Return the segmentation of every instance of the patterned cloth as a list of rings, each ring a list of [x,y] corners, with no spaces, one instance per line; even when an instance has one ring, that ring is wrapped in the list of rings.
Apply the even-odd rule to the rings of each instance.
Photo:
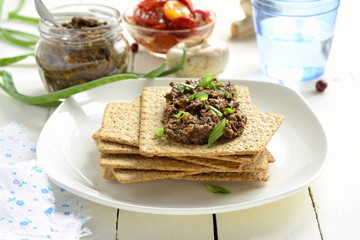
[[[92,233],[87,229],[81,226],[90,218],[83,201],[77,197],[56,186],[49,182],[47,177],[43,170],[39,167],[35,158],[36,149],[34,141],[28,135],[26,129],[17,123],[12,123],[0,129],[0,240],[5,240],[60,239],[65,239],[70,240],[77,239]]]

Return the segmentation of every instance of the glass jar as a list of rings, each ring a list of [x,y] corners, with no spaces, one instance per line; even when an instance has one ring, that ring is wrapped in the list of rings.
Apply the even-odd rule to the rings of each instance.
[[[41,39],[38,43],[36,49],[36,59],[42,79],[50,92],[67,88],[76,85],[88,82],[99,78],[126,72],[130,47],[128,42],[123,35],[122,17],[119,11],[113,8],[101,5],[83,4],[75,4],[58,7],[50,10],[57,21],[65,27],[59,28],[43,19],[40,20],[39,28]]]

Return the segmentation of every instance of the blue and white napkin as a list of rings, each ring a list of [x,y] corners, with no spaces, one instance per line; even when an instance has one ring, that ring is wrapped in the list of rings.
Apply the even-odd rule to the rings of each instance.
[[[45,173],[39,166],[36,160],[36,147],[35,143],[21,124],[13,122],[6,126],[0,129],[0,240],[6,240],[61,239],[74,240],[87,235],[91,234],[90,230],[82,226],[90,218],[90,214],[81,199],[50,183]]]

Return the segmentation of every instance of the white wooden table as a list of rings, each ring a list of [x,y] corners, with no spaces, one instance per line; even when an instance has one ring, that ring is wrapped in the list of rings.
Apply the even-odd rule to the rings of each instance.
[[[288,86],[300,92],[315,110],[324,126],[328,139],[327,167],[321,176],[307,188],[287,198],[265,205],[245,210],[213,215],[185,216],[157,215],[125,211],[104,206],[85,200],[92,213],[92,219],[85,225],[93,231],[92,235],[83,239],[160,240],[176,239],[219,239],[223,240],[244,239],[360,239],[358,228],[360,224],[360,173],[360,150],[359,146],[360,126],[360,65],[357,57],[360,56],[360,34],[359,30],[360,18],[358,12],[360,1],[342,0],[338,15],[335,37],[326,73],[322,78],[328,81],[329,85],[325,92],[317,93],[314,89],[316,80],[300,83],[287,83]],[[220,78],[239,79],[258,79],[266,81],[274,81],[262,75],[260,71],[256,45],[254,37],[238,40],[230,39],[230,24],[242,16],[238,0],[217,1],[213,0],[203,0],[202,5],[215,10],[219,18],[212,37],[227,42],[231,53],[229,64]],[[24,124],[36,139],[51,113],[51,109],[30,106],[17,101],[0,92],[0,127],[14,120]],[[30,95],[40,94],[45,92],[33,60],[29,59],[18,64],[4,68],[12,73],[19,91]],[[151,56],[141,48],[134,58],[134,72],[145,72],[159,65],[163,61]],[[29,49],[24,49],[0,42],[0,58],[28,53]],[[102,2],[122,10],[132,2],[123,0],[109,1]],[[32,1],[27,1],[23,14],[36,16]],[[16,7],[17,1],[5,1],[5,10]],[[5,25],[21,29],[19,23],[5,23]],[[49,7],[58,3],[54,1],[44,1]],[[74,1],[62,1],[63,4]],[[38,32],[30,28],[26,30]]]

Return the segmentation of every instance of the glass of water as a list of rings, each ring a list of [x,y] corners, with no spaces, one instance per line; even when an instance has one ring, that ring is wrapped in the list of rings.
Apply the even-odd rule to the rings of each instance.
[[[341,0],[252,0],[254,22],[257,39],[257,44],[262,66],[262,71],[269,76],[276,79],[288,81],[304,81],[314,79],[322,75],[324,72],[331,46],[338,7]]]

